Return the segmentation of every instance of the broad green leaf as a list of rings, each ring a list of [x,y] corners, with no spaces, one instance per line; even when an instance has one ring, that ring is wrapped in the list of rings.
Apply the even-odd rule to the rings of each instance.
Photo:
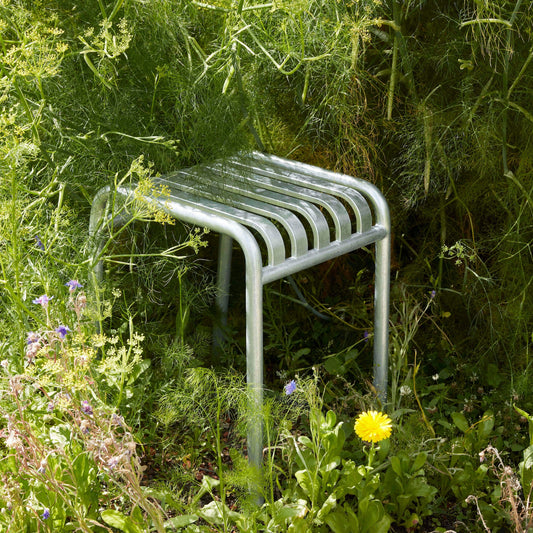
[[[191,515],[185,515],[177,516],[165,521],[164,526],[166,528],[182,528],[193,523],[199,519],[198,515],[193,514]]]
[[[49,434],[51,442],[57,446],[63,448],[67,446],[72,440],[71,435],[71,431],[69,427],[65,425],[58,425],[50,428]]]
[[[130,518],[126,516],[122,513],[118,511],[110,509],[102,511],[101,516],[105,523],[122,531],[125,533],[143,533],[143,530],[134,522]]]
[[[427,459],[427,453],[425,452],[420,452],[416,457],[411,468],[411,473],[414,473],[423,467]]]
[[[519,464],[519,469],[522,487],[523,490],[526,497],[530,497],[530,494],[533,489],[533,444],[524,450],[523,455],[524,460]]]
[[[325,523],[329,526],[333,533],[359,533],[360,530],[358,518],[350,509],[345,509],[348,512],[338,509],[331,512],[325,519]]]
[[[318,484],[315,480],[314,485],[310,473],[306,470],[300,470],[295,473],[295,476],[300,486],[306,495],[310,497],[317,492],[318,488]]]
[[[201,508],[198,512],[199,516],[209,522],[216,524],[220,524],[224,522],[224,517],[234,520],[240,517],[240,514],[234,511],[232,511],[225,505],[217,501],[213,501]]]
[[[327,427],[332,429],[335,425],[336,421],[336,416],[334,412],[332,411],[328,411],[326,415],[326,420],[325,420]]]
[[[335,494],[331,494],[326,500],[317,514],[317,520],[324,521],[328,514],[336,507],[337,503],[336,499]]]
[[[306,436],[300,436],[297,441],[312,449],[314,449],[314,444],[312,440],[308,437]]]
[[[488,411],[484,413],[483,417],[477,425],[480,438],[487,439],[492,431],[495,422],[494,417],[492,411]]]
[[[401,462],[400,458],[396,455],[390,458],[391,466],[393,470],[398,476],[402,476],[403,474],[402,468],[401,466]]]
[[[466,418],[463,413],[457,412],[453,412],[451,415],[453,421],[457,428],[461,430],[464,433],[466,433],[470,427],[468,422]]]

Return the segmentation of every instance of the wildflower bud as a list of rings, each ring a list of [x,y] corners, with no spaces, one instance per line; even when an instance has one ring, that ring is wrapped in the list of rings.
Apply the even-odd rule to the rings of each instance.
[[[28,361],[28,362],[32,363],[34,360],[37,354],[41,348],[41,346],[39,342],[34,342],[30,344],[29,344],[26,349],[26,357]]]
[[[108,461],[107,466],[110,470],[111,469],[115,468],[118,464],[120,460],[120,457],[118,456],[112,456]]]
[[[46,471],[47,464],[46,460],[42,460],[38,469],[37,468],[37,472],[41,474],[43,476]]]
[[[90,424],[88,420],[85,419],[81,421],[80,425],[80,429],[83,434],[88,434],[90,431]]]
[[[87,299],[85,294],[83,293],[81,293],[77,296],[76,301],[76,305],[79,310],[80,308],[80,310],[85,308],[87,304]]]
[[[6,447],[17,450],[20,450],[22,447],[22,442],[15,431],[16,430],[11,430],[8,436],[5,441],[5,443]]]
[[[113,413],[111,419],[111,423],[114,425],[118,426],[122,426],[124,422],[124,420],[122,416],[118,415],[115,413]]]
[[[52,412],[54,409],[54,404],[53,402],[49,402],[47,406],[47,410],[48,412]]]
[[[84,414],[89,415],[93,415],[93,411],[92,407],[87,400],[85,400],[81,402],[81,410]]]
[[[48,304],[51,299],[53,299],[53,296],[49,297],[45,294],[40,296],[40,297],[33,300],[32,303],[40,305],[45,309],[48,307]]]
[[[402,385],[400,388],[400,396],[408,396],[412,394],[412,391],[409,385]]]
[[[29,332],[26,340],[27,344],[31,344],[39,341],[40,339],[40,337],[38,333],[34,332]]]
[[[43,251],[45,250],[44,244],[42,242],[39,236],[40,235],[34,235],[35,244],[37,247]]]
[[[14,396],[18,396],[22,389],[23,388],[20,380],[20,376],[15,376],[11,378],[10,377],[9,383],[11,390],[11,391]]]
[[[126,447],[128,451],[128,455],[130,455],[130,456],[135,453],[136,447],[136,443],[131,441],[126,444]]]

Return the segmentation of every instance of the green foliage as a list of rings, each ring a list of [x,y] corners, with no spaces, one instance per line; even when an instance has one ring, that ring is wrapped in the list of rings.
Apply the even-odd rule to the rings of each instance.
[[[14,531],[207,530],[278,531],[386,531],[390,529],[451,528],[450,512],[472,530],[526,531],[533,518],[528,502],[532,480],[531,383],[531,224],[533,187],[531,6],[522,0],[443,2],[318,1],[134,0],[1,0],[0,5],[0,352],[1,368],[0,527]],[[212,305],[210,277],[183,257],[191,250],[195,252],[210,238],[156,223],[170,220],[134,198],[123,203],[113,198],[109,209],[127,216],[124,226],[107,229],[95,256],[87,239],[89,205],[99,187],[134,183],[156,195],[150,176],[254,146],[373,180],[387,193],[395,226],[390,405],[395,428],[389,445],[383,444],[373,465],[365,465],[364,445],[355,439],[348,420],[374,400],[364,396],[364,362],[372,340],[364,341],[361,332],[370,328],[371,307],[322,284],[321,274],[308,273],[305,287],[314,304],[333,318],[331,329],[293,313],[283,287],[267,292],[266,350],[269,356],[268,387],[278,389],[277,369],[298,369],[297,390],[288,396],[268,391],[263,414],[266,439],[262,508],[252,503],[247,491],[258,475],[248,467],[242,445],[248,401],[239,368],[225,375],[220,369],[230,358],[210,359],[206,329],[198,316]],[[68,293],[63,284],[70,278],[85,280],[98,259],[103,259],[114,295],[107,286],[92,294]],[[366,266],[353,263],[338,275],[344,288],[348,278],[367,289]],[[316,377],[305,379],[305,368],[315,364],[330,375],[322,392]],[[134,449],[137,439],[143,443],[149,475],[142,486],[140,458]],[[53,298],[47,308],[31,302],[42,294]],[[165,483],[150,478],[159,467]],[[94,323],[98,321],[102,335],[94,336]],[[343,335],[331,334],[342,323]],[[38,340],[27,344],[30,331]]]

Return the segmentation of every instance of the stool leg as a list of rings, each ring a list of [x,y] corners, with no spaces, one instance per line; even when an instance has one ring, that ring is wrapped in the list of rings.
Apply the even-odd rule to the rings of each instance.
[[[257,468],[257,475],[261,475],[263,456],[263,418],[262,414],[263,398],[263,292],[261,276],[261,271],[252,261],[247,261],[246,270],[246,343],[247,369],[247,384],[250,397],[249,402],[248,425],[248,455],[250,464]],[[261,495],[257,492],[258,503],[262,502]]]
[[[374,319],[374,384],[381,402],[385,403],[387,398],[388,368],[389,305],[390,283],[390,236],[387,237],[376,243],[375,276]]]
[[[233,240],[229,235],[221,234],[219,244],[218,266],[217,275],[216,312],[216,316],[213,334],[213,348],[215,353],[219,352],[222,346],[224,339],[224,329],[227,324],[227,318],[229,298],[229,292],[231,273],[231,264]]]

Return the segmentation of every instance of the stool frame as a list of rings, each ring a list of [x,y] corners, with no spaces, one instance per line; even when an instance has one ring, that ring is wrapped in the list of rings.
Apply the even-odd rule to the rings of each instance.
[[[245,260],[247,385],[250,393],[250,411],[248,415],[248,456],[251,464],[261,468],[263,453],[263,437],[261,416],[263,400],[263,285],[375,243],[374,336],[374,386],[381,401],[386,403],[388,366],[388,339],[390,264],[390,217],[387,202],[377,187],[365,180],[330,171],[314,166],[257,152],[238,155],[227,160],[197,166],[154,179],[154,183],[167,186],[171,193],[165,198],[143,197],[144,201],[150,202],[180,221],[207,228],[220,234],[218,261],[216,304],[224,324],[227,317],[233,242],[237,242],[243,251]],[[96,284],[100,282],[103,275],[101,233],[110,221],[108,202],[112,194],[131,199],[135,186],[121,185],[115,188],[105,187],[96,194],[92,205],[89,232],[95,243],[92,261]],[[207,174],[222,182],[222,193],[210,192],[201,178]],[[124,224],[126,219],[122,215],[112,221],[115,226]],[[222,343],[220,329],[214,332],[215,343]],[[330,238],[330,225],[335,227],[334,237]],[[286,233],[284,240],[278,227],[282,227]],[[262,255],[261,240],[268,253]],[[349,215],[345,205],[351,207],[353,218]],[[332,223],[328,224],[323,212],[327,213]],[[357,226],[355,232],[351,229],[354,222]]]

